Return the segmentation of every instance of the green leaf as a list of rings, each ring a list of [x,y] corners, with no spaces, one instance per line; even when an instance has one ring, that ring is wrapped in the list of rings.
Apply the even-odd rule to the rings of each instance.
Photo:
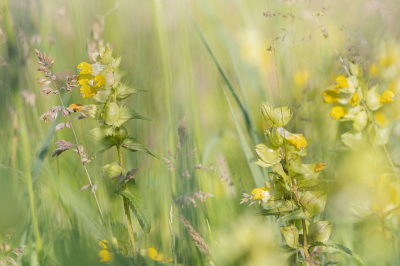
[[[142,197],[140,189],[138,185],[135,181],[134,179],[131,179],[126,182],[126,186],[121,190],[118,191],[118,195],[119,194],[128,198],[130,207],[137,218],[142,228],[146,233],[150,233],[151,225],[146,208],[145,209],[144,201]]]
[[[400,120],[397,120],[389,126],[385,128],[377,128],[377,130],[376,131],[374,127],[371,131],[371,133],[369,136],[370,139],[373,145],[386,145],[389,141],[390,136],[392,133],[396,125],[400,123]],[[378,135],[377,133],[378,131]]]
[[[298,207],[295,201],[291,200],[286,200],[283,204],[276,208],[266,209],[261,210],[258,214],[259,215],[265,216],[276,215],[283,215],[297,210],[298,208]]]
[[[113,88],[114,86],[114,88],[118,86],[122,77],[127,73],[129,72],[127,71],[123,71],[119,69],[115,69],[114,74],[114,82],[112,86]]]
[[[320,182],[317,178],[313,178],[309,179],[299,180],[297,184],[299,188],[309,188],[315,186],[316,186],[321,183]]]
[[[145,152],[154,157],[161,160],[162,159],[158,156],[149,151],[143,144],[134,138],[130,137],[126,137],[122,142],[122,147],[130,151],[135,152],[139,151],[141,152]]]
[[[310,217],[307,215],[301,210],[297,210],[297,211],[292,212],[285,215],[281,217],[276,220],[278,222],[285,222],[298,219],[305,219],[311,222],[311,217]]]
[[[318,214],[319,214],[324,210],[327,199],[327,196],[324,191],[306,191],[302,198],[301,199],[301,204],[306,208],[308,213],[312,216]]]
[[[114,124],[114,126],[119,127],[124,123],[132,119],[139,119],[143,120],[152,121],[152,120],[141,115],[135,111],[125,106],[121,105],[119,108],[119,116],[117,120]]]
[[[100,148],[99,152],[101,153],[107,150],[116,145],[118,145],[118,143],[117,139],[113,136],[104,136],[100,141]]]
[[[145,92],[145,90],[138,89],[130,86],[127,84],[121,83],[123,84],[119,84],[115,91],[116,97],[117,95],[117,100],[120,101],[128,97],[132,94],[138,92]]]
[[[294,224],[285,227],[281,227],[280,229],[283,236],[288,246],[294,248],[298,246],[299,234],[298,230]]]
[[[322,246],[328,248],[324,250],[321,251],[330,253],[335,252],[343,253],[349,255],[353,257],[357,260],[362,264],[364,265],[364,263],[360,257],[354,252],[348,248],[339,244],[333,243],[327,243],[327,244],[316,242],[318,243],[315,243],[311,246]]]
[[[260,158],[255,164],[256,164],[262,167],[267,168],[273,166],[277,164],[281,161],[281,158],[279,152],[279,147],[273,145],[269,140],[264,143],[256,145],[256,152]]]

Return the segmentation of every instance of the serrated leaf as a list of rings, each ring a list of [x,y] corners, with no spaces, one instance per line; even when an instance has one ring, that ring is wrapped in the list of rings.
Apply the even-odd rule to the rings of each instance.
[[[114,126],[119,127],[124,123],[132,119],[139,119],[143,120],[152,121],[152,120],[141,115],[135,111],[125,106],[121,105],[119,108],[119,116],[117,120],[114,124]]]
[[[114,86],[114,88],[118,86],[122,77],[127,73],[128,73],[128,71],[124,71],[119,69],[116,69],[114,72],[114,82],[112,86],[113,88]]]
[[[99,152],[101,153],[107,150],[116,145],[118,145],[118,140],[113,136],[104,136],[100,141],[100,148]]]
[[[146,233],[150,233],[151,225],[150,220],[148,216],[147,211],[145,207],[143,198],[142,198],[140,189],[137,183],[132,179],[131,179],[126,182],[126,187],[125,185],[124,189],[118,191],[119,194],[128,198],[130,207],[137,218],[142,228]]]
[[[258,215],[266,216],[273,215],[284,215],[288,213],[290,213],[297,210],[298,208],[297,204],[292,200],[288,200],[279,206],[280,207],[268,209],[264,209],[259,212],[258,211]]]
[[[316,242],[318,243],[314,243],[313,246],[321,246],[326,247],[332,249],[337,252],[343,253],[349,255],[353,257],[357,260],[362,264],[364,265],[364,263],[360,257],[354,252],[348,248],[342,245],[334,243],[324,243]],[[331,251],[324,251],[327,252],[333,252]],[[324,252],[323,250],[322,252]]]
[[[134,138],[130,137],[126,137],[122,142],[122,147],[130,151],[135,152],[139,151],[148,153],[150,155],[156,158],[161,160],[162,159],[158,156],[149,151],[143,144]]]
[[[117,88],[115,93],[117,97],[117,100],[122,100],[128,97],[132,94],[138,92],[145,92],[145,90],[138,89],[130,86],[127,84],[119,84]]]
[[[277,222],[285,222],[298,219],[305,219],[311,222],[311,217],[310,217],[307,215],[301,210],[297,210],[297,211],[292,212],[285,215],[277,219]]]

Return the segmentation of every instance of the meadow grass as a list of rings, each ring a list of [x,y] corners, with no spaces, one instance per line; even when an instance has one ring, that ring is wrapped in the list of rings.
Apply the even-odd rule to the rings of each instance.
[[[124,56],[120,67],[130,71],[124,79],[135,87],[148,91],[136,94],[123,103],[154,121],[131,121],[124,125],[132,136],[136,136],[155,154],[172,162],[175,169],[168,171],[168,164],[151,156],[122,151],[125,169],[139,168],[136,178],[147,206],[152,230],[146,235],[132,213],[133,227],[140,237],[136,245],[143,250],[147,265],[158,265],[144,251],[154,248],[173,264],[197,265],[287,265],[287,255],[279,248],[284,242],[275,219],[253,216],[264,207],[255,203],[250,207],[239,204],[243,191],[248,193],[268,180],[267,171],[254,164],[257,159],[254,146],[264,141],[265,123],[259,109],[262,101],[271,103],[274,107],[289,106],[294,116],[286,128],[291,132],[301,133],[312,140],[306,161],[328,163],[321,175],[326,182],[328,201],[324,212],[318,215],[319,220],[329,220],[333,225],[331,240],[355,251],[366,265],[399,265],[398,240],[399,229],[398,210],[391,212],[388,219],[375,214],[366,216],[360,213],[373,196],[367,193],[371,174],[386,171],[398,173],[399,130],[395,130],[386,146],[387,154],[379,147],[343,152],[340,136],[352,126],[332,121],[329,115],[331,107],[323,103],[320,94],[335,82],[336,76],[346,74],[338,55],[344,58],[359,56],[371,83],[381,83],[382,91],[392,86],[395,94],[398,89],[398,27],[392,18],[400,6],[394,1],[388,1],[375,12],[369,10],[377,7],[362,1],[294,1],[293,5],[276,1],[126,1],[67,1],[1,1],[0,86],[0,148],[0,244],[6,241],[11,248],[24,246],[21,260],[14,253],[13,258],[22,265],[102,265],[98,257],[98,242],[108,238],[113,223],[126,223],[120,200],[110,185],[112,181],[101,179],[101,166],[117,160],[117,150],[99,154],[97,144],[87,133],[99,123],[90,119],[73,122],[79,140],[93,159],[86,167],[97,186],[97,195],[104,218],[103,222],[91,190],[80,191],[88,182],[85,170],[75,154],[69,151],[56,158],[50,157],[59,139],[73,140],[73,133],[66,129],[55,131],[55,127],[62,119],[49,123],[40,122],[38,117],[60,102],[58,96],[43,97],[35,79],[41,77],[37,70],[34,47],[56,59],[53,73],[60,77],[76,74],[76,66],[83,61],[88,61],[87,42],[94,39],[92,27],[105,13],[102,40],[113,45],[113,54]],[[398,100],[395,96],[395,101],[380,108],[383,120],[376,119],[378,126],[386,126],[399,119]],[[324,254],[319,258],[324,265],[361,265],[353,257],[341,254]],[[82,99],[76,90],[68,94],[60,94],[66,106],[73,103],[92,104],[91,99]],[[179,150],[180,137],[177,130],[185,117],[187,138]],[[197,191],[213,194],[203,202],[196,198],[197,206],[189,198]],[[182,206],[174,201],[184,194],[189,203]],[[10,228],[15,230],[10,240],[2,233]],[[268,20],[262,13],[281,13]],[[310,15],[329,6],[322,16]],[[370,71],[374,62],[380,70],[376,73]],[[327,29],[329,40],[324,38],[322,29]],[[295,19],[281,17],[289,13],[293,14]],[[279,34],[271,53],[268,49]],[[387,153],[393,162],[394,172],[388,160]],[[182,175],[189,170],[190,178]],[[28,102],[34,94],[33,105]],[[195,149],[191,156],[185,156]]]

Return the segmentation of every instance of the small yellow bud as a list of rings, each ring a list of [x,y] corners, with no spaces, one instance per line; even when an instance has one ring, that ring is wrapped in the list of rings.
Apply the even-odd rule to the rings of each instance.
[[[89,65],[91,64],[85,62],[81,62],[78,66],[77,69],[78,67],[79,74],[91,74],[92,72],[92,65]]]
[[[74,110],[74,112],[78,112],[82,111],[83,107],[83,105],[81,104],[71,104],[69,107],[69,108]]]
[[[339,106],[337,106],[333,107],[330,111],[330,115],[333,120],[336,120],[344,116],[345,115],[345,111],[343,107]]]
[[[391,90],[387,90],[381,94],[380,98],[380,102],[383,103],[394,102],[394,94]]]
[[[80,88],[80,91],[82,98],[88,98],[93,97],[96,93],[97,92],[96,89],[89,85],[85,85]]]
[[[318,172],[322,171],[325,167],[326,163],[317,163],[315,167],[314,172]]]
[[[336,79],[336,88],[347,88],[348,86],[348,82],[346,77],[342,76],[338,76]]]
[[[95,76],[93,80],[93,85],[96,87],[100,87],[104,85],[105,83],[105,78],[100,74],[99,74]]]
[[[324,102],[325,103],[337,102],[339,98],[338,93],[332,90],[326,90],[321,94],[323,95],[321,95]]]
[[[353,106],[357,106],[359,103],[359,97],[357,93],[354,93],[351,99],[350,98],[349,104],[351,104]]]
[[[287,140],[297,147],[299,149],[303,149],[307,146],[307,142],[305,138],[304,138],[302,134],[292,134],[287,137]]]

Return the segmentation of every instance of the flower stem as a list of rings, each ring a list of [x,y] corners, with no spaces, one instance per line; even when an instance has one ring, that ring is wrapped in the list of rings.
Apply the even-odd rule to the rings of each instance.
[[[307,237],[307,229],[305,219],[302,219],[303,235],[303,241],[304,239],[303,244],[304,252],[307,260],[310,265],[311,265],[311,260],[310,256],[308,252]]]
[[[130,239],[132,244],[133,255],[135,262],[136,260],[136,252],[135,241],[134,237],[132,224],[129,207],[129,201],[127,197],[123,196],[122,195],[123,201],[123,205],[128,227],[128,231]],[[122,150],[120,145],[119,145],[115,147],[117,147],[119,161],[119,165],[121,168],[125,168],[123,166],[123,159]]]

